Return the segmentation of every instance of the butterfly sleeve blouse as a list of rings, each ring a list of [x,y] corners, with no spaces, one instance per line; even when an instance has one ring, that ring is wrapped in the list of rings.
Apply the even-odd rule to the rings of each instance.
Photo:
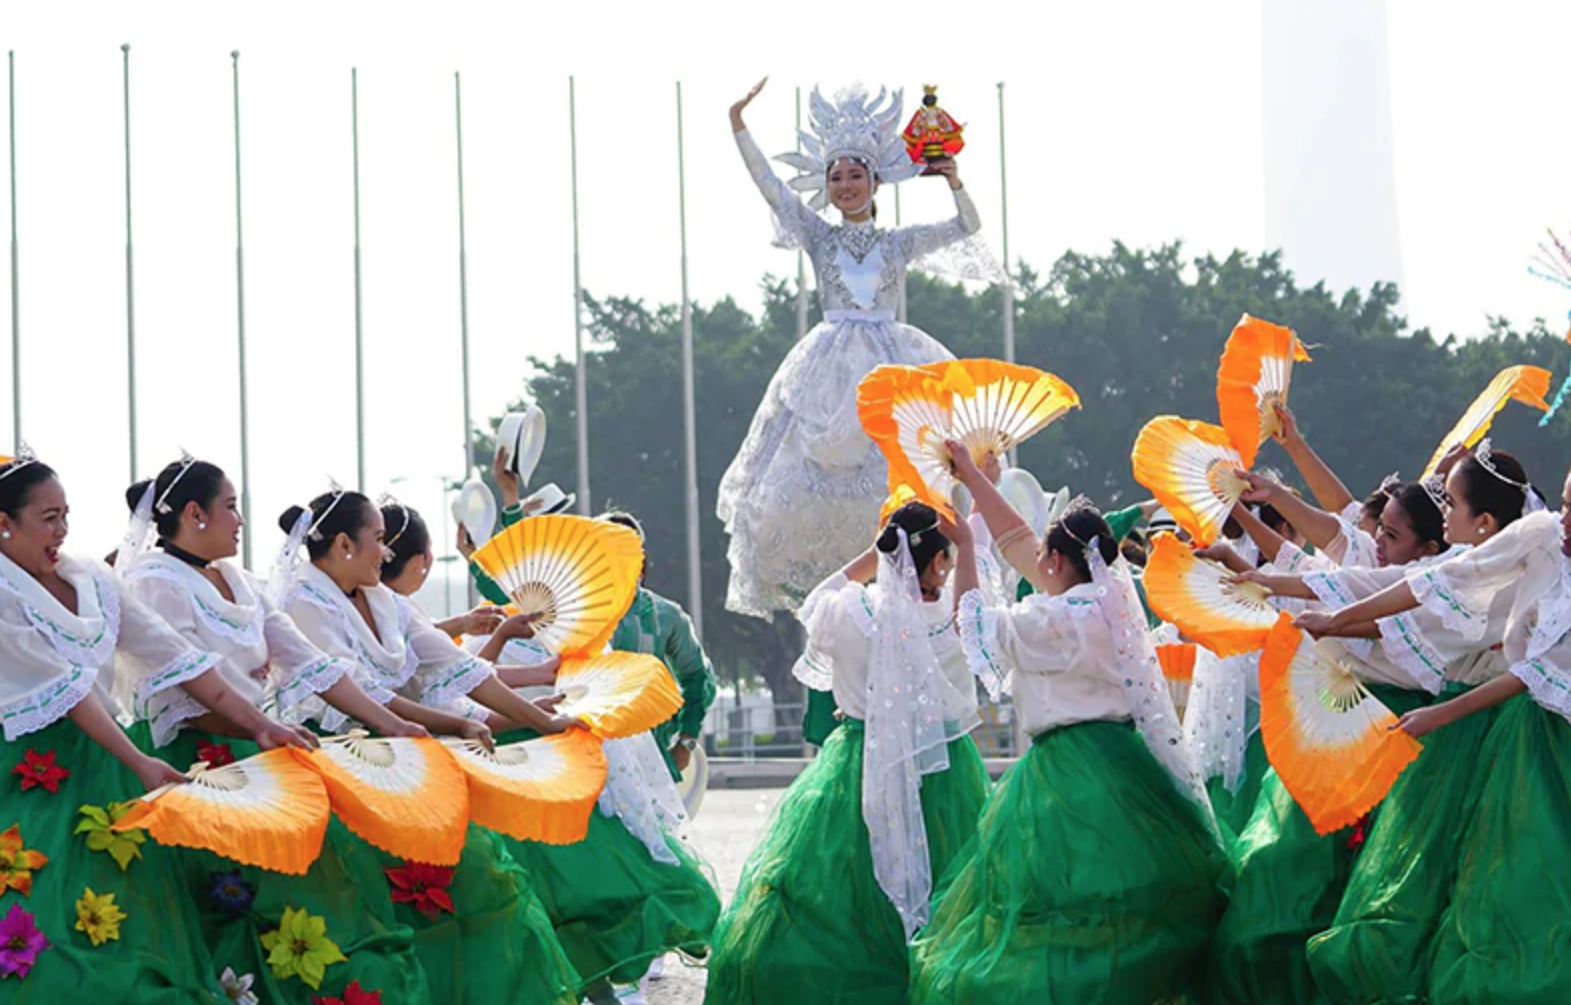
[[[292,620],[268,600],[260,583],[245,570],[227,561],[215,564],[234,598],[230,602],[202,572],[175,558],[152,551],[139,557],[125,573],[131,592],[193,644],[220,656],[219,670],[232,690],[257,707],[272,705],[283,715],[333,685],[352,669],[350,662],[325,654],[300,632]],[[201,707],[172,696],[148,709],[156,744],[172,738],[185,720],[204,711]]]
[[[42,729],[68,714],[88,693],[97,693],[112,713],[146,711],[166,693],[212,669],[218,658],[193,646],[135,598],[100,563],[63,556],[58,574],[76,590],[76,612],[70,611],[29,574],[0,555],[0,725],[8,742]]]

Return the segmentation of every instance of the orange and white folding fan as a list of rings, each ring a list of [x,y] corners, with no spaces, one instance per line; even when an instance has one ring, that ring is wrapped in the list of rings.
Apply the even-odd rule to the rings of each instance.
[[[1172,643],[1155,646],[1163,674],[1168,684],[1177,713],[1182,719],[1191,690],[1197,654],[1197,646],[1193,643]]]
[[[1282,431],[1274,407],[1287,404],[1293,364],[1311,359],[1293,330],[1245,314],[1230,335],[1220,360],[1217,388],[1220,421],[1246,468],[1253,465],[1259,445]]]
[[[562,656],[602,651],[633,601],[644,562],[643,545],[635,531],[609,522],[568,515],[547,515],[527,518],[495,535],[472,559],[509,594],[521,613],[539,615],[534,624],[536,638]]]
[[[1240,473],[1248,469],[1223,428],[1209,424],[1161,415],[1147,423],[1138,436],[1132,452],[1133,476],[1170,512],[1179,525],[1203,547],[1215,542],[1238,499],[1249,486]]]
[[[985,359],[944,361],[919,367],[888,365],[878,367],[858,384],[858,411],[861,424],[889,462],[889,485],[908,484],[923,500],[952,514],[951,498],[955,482],[945,441],[953,439],[965,445],[979,464],[988,453],[999,457],[1080,404],[1079,395],[1060,377],[1035,368]]]
[[[557,714],[578,718],[584,721],[596,735],[609,739],[629,737],[652,729],[668,720],[682,708],[683,700],[672,674],[659,659],[649,654],[625,652],[608,652],[601,655],[563,659],[557,673],[555,687],[565,698],[556,707]]]
[[[1261,707],[1260,728],[1270,763],[1319,834],[1327,834],[1354,823],[1382,800],[1399,775],[1420,753],[1422,745],[1396,726],[1397,717],[1362,685],[1350,667],[1350,658],[1335,640],[1316,641],[1294,626],[1285,612],[1267,639],[1260,666]]]
[[[889,518],[905,504],[917,500],[917,493],[907,484],[903,482],[893,487],[881,506],[878,524],[880,529],[887,525]]]
[[[497,747],[489,752],[475,740],[444,740],[469,782],[470,818],[477,824],[518,839],[560,845],[576,843],[586,837],[590,816],[607,779],[607,763],[600,739],[586,730],[572,729],[561,733]]]
[[[326,785],[333,811],[350,830],[373,845],[399,858],[442,866],[457,865],[469,820],[468,790],[464,774],[441,741],[427,738],[373,738],[360,729],[343,736],[322,738],[319,749],[311,751],[290,748],[295,758],[318,774]]]
[[[1198,557],[1192,549],[1171,534],[1156,536],[1142,578],[1150,608],[1159,618],[1177,626],[1184,637],[1191,639],[1223,658],[1260,650],[1279,614],[1263,587],[1250,583],[1232,584],[1227,581],[1232,575],[1220,564]]]
[[[204,849],[242,864],[288,874],[303,875],[319,855],[329,821],[330,805],[326,789],[319,775],[297,762],[286,749],[273,749],[218,768],[208,769],[203,761],[192,768],[189,783],[162,786],[132,801],[133,807],[111,826],[116,831],[144,829],[163,845]]]
[[[1547,413],[1550,404],[1544,399],[1549,390],[1551,376],[1548,370],[1535,366],[1519,365],[1503,369],[1469,406],[1453,428],[1440,442],[1424,471],[1424,478],[1433,474],[1447,452],[1457,445],[1472,447],[1487,433],[1495,417],[1509,401],[1514,400]]]

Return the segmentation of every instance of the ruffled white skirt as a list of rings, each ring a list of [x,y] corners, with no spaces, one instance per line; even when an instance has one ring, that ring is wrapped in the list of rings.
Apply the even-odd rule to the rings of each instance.
[[[731,572],[725,605],[731,611],[769,619],[776,610],[794,610],[814,587],[865,549],[875,533],[878,510],[888,491],[886,461],[860,427],[856,409],[857,385],[868,372],[883,364],[920,365],[954,357],[939,342],[918,329],[894,321],[853,319],[821,322],[793,348],[772,378],[743,444],[721,481],[717,509],[730,537],[728,556]]]

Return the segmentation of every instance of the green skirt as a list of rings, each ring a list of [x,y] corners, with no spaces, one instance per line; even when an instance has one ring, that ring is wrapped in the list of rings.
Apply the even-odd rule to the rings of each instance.
[[[315,996],[341,996],[348,983],[356,982],[367,992],[382,991],[384,1000],[430,1005],[446,1002],[434,996],[414,947],[414,930],[394,910],[381,864],[385,856],[334,818],[330,821],[320,856],[303,876],[288,875],[243,865],[204,850],[176,848],[185,876],[185,898],[198,906],[216,967],[254,975],[253,991],[268,1005],[311,1005]],[[278,928],[285,909],[303,910],[325,921],[327,936],[348,960],[329,965],[318,989],[309,987],[297,975],[279,979],[271,970],[260,937]],[[257,753],[254,742],[185,729],[168,745],[153,750],[148,724],[138,721],[129,732],[139,746],[182,770],[198,760],[197,745],[204,742],[227,746],[236,761]]]
[[[1504,704],[1479,758],[1477,809],[1462,844],[1450,911],[1442,923],[1433,949],[1430,1000],[1438,1005],[1562,1005],[1571,999],[1571,723],[1522,696]]]
[[[903,923],[875,878],[868,834],[862,815],[863,723],[846,718],[827,739],[824,746],[783,797],[767,831],[748,859],[734,899],[717,927],[705,1001],[717,1005],[904,1005],[907,999],[908,955]],[[949,743],[950,769],[922,779],[921,796],[935,888],[946,866],[975,832],[976,820],[986,798],[988,781],[974,742],[964,736]]]
[[[1214,777],[1207,781],[1207,790],[1226,845],[1232,848],[1247,825],[1257,803],[1265,775],[1270,767],[1259,730],[1255,730],[1246,741],[1244,771],[1237,792],[1229,791],[1221,777]]]
[[[1353,865],[1352,828],[1320,836],[1272,769],[1264,778],[1254,812],[1233,849],[1234,875],[1231,898],[1211,946],[1207,998],[1216,1005],[1306,1005],[1324,1002],[1310,972],[1306,954],[1307,941],[1333,924]],[[1428,693],[1375,685],[1369,689],[1397,715],[1429,703]]]
[[[209,991],[217,991],[220,968],[207,952],[195,906],[184,888],[179,862],[172,851],[146,839],[123,871],[110,852],[89,850],[86,834],[76,835],[81,806],[100,807],[134,799],[145,791],[130,771],[65,717],[0,748],[0,830],[18,827],[21,848],[47,856],[47,862],[31,870],[31,891],[25,895],[13,885],[23,880],[12,848],[2,878],[7,882],[0,903],[0,919],[20,908],[47,941],[26,976],[0,976],[0,1002],[45,1005],[80,1002],[144,1005],[210,1005]],[[77,901],[90,889],[99,896],[113,895],[115,907],[126,916],[118,924],[118,936],[95,946],[78,926]],[[30,752],[70,772],[52,792],[40,784],[24,792],[15,770]],[[13,938],[11,925],[25,921],[20,914],[5,926],[4,941]]]
[[[835,715],[837,706],[832,693],[808,688],[806,692],[806,701],[802,728],[804,741],[819,747],[823,746],[832,732],[836,729],[840,721]]]
[[[1424,738],[1422,753],[1399,777],[1385,799],[1355,862],[1332,927],[1309,940],[1307,951],[1311,973],[1322,994],[1339,1005],[1391,1005],[1428,1001],[1430,948],[1451,898],[1464,836],[1477,808],[1478,787],[1475,781],[1485,740],[1498,715],[1496,708],[1473,714]],[[1469,689],[1453,686],[1441,697],[1449,699]]]
[[[514,859],[528,871],[562,947],[585,987],[603,979],[619,984],[636,983],[655,959],[674,949],[696,957],[705,956],[720,909],[719,897],[702,861],[680,841],[667,842],[679,861],[677,866],[655,861],[644,844],[616,818],[607,816],[597,808],[591,812],[587,838],[574,845],[556,846],[501,837]],[[520,728],[497,738],[499,744],[531,739],[536,733]]]
[[[977,837],[955,865],[929,923],[911,949],[911,1001],[920,1005],[1000,1005],[1050,1003],[1139,1005],[1185,994],[1198,976],[1205,946],[1224,905],[1219,885],[1226,856],[1199,808],[1182,795],[1130,723],[1090,722],[1053,730],[1036,737],[1029,752],[1002,778],[982,814]]]

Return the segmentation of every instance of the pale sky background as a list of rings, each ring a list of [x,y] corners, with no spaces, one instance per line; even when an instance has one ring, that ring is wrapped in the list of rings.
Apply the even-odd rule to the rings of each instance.
[[[961,170],[996,250],[1001,232],[996,82],[1008,82],[1011,253],[1043,270],[1066,249],[1103,253],[1114,239],[1145,246],[1181,237],[1192,253],[1265,247],[1261,0],[1173,3],[766,4],[617,2],[587,4],[155,3],[8,4],[0,19],[0,48],[16,50],[24,437],[63,474],[75,508],[72,550],[102,554],[120,539],[128,480],[120,43],[130,42],[141,476],[189,450],[239,473],[230,49],[241,50],[255,559],[264,570],[280,540],[275,514],[355,474],[350,67],[359,67],[369,484],[372,495],[390,486],[439,525],[437,478],[457,475],[462,447],[453,71],[463,71],[473,415],[478,424],[522,390],[527,356],[571,353],[573,324],[567,76],[577,75],[583,281],[590,291],[671,303],[679,298],[675,81],[685,85],[691,288],[700,303],[731,295],[754,307],[763,273],[794,273],[794,255],[771,248],[769,219],[732,146],[725,108],[765,72],[772,80],[748,120],[767,153],[792,147],[795,86],[903,85],[911,110],[924,82],[940,83],[942,104],[970,126]],[[1413,325],[1477,335],[1489,313],[1561,323],[1569,298],[1524,271],[1542,228],[1571,229],[1571,133],[1564,128],[1564,40],[1571,36],[1571,5],[1558,0],[1490,5],[1393,0],[1386,9],[1394,170],[1406,310]],[[953,211],[944,188],[929,178],[903,188],[905,221],[935,220]],[[10,387],[10,355],[0,350],[0,387]],[[12,440],[10,407],[0,410],[0,438]],[[573,471],[541,473],[571,488]]]

